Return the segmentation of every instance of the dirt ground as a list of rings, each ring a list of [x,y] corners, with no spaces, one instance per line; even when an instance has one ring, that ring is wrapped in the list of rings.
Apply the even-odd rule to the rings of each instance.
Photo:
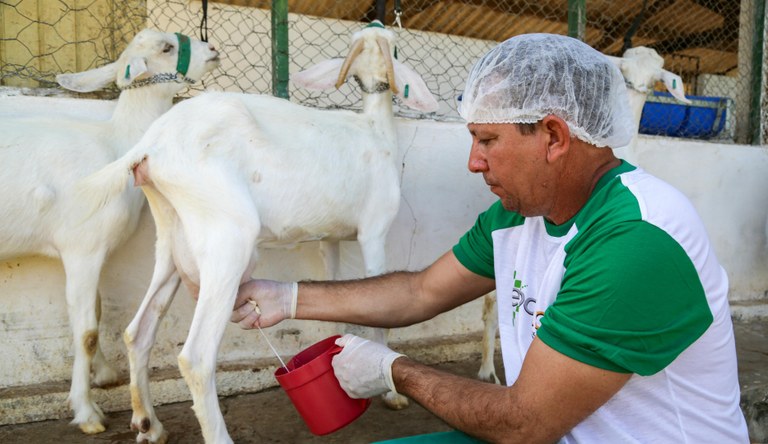
[[[386,408],[381,400],[376,397],[366,412],[353,423],[334,433],[320,437],[312,435],[282,389],[274,388],[257,393],[221,398],[220,405],[231,437],[237,444],[268,443],[306,443],[310,444],[353,443],[366,443],[412,435],[451,430],[449,426],[414,402],[405,410],[395,411]],[[106,432],[95,435],[84,435],[74,426],[68,424],[69,420],[56,420],[0,427],[0,443],[48,444],[124,444],[135,443],[135,433],[129,430],[131,411],[107,413],[108,425]],[[155,407],[156,412],[169,434],[169,444],[195,444],[203,442],[198,423],[191,408],[191,401]],[[474,376],[479,366],[479,354],[476,359],[460,363],[454,362],[441,364],[436,367],[461,375]],[[497,369],[501,370],[500,360],[497,359]]]
[[[268,443],[366,443],[419,434],[451,430],[449,426],[413,402],[407,409],[396,411],[388,410],[379,399],[375,399],[370,407],[358,420],[337,432],[321,437],[312,435],[295,410],[283,390],[276,388],[257,393],[223,398],[220,403],[230,435],[237,444]],[[131,411],[108,413],[108,428],[106,432],[90,436],[83,435],[77,428],[68,424],[68,419],[0,427],[0,443],[48,444],[126,444],[135,442],[135,434],[129,430]],[[742,393],[758,390],[763,397],[768,384],[768,322],[735,323]],[[169,444],[193,444],[202,443],[199,426],[191,409],[191,401],[156,407],[157,414],[169,433]],[[435,366],[459,375],[473,376],[479,367],[479,353],[475,358],[464,362],[452,362]],[[501,375],[501,364],[497,358],[497,369]]]

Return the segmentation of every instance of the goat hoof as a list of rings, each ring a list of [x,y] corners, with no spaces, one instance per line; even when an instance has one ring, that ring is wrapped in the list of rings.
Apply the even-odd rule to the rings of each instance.
[[[102,423],[98,421],[91,421],[87,422],[78,424],[79,429],[84,433],[90,435],[104,432],[106,429]]]
[[[407,407],[409,403],[408,398],[402,395],[398,394],[394,392],[389,392],[381,396],[385,405],[390,409],[395,410],[399,410],[403,409]]]
[[[82,408],[76,411],[75,417],[70,424],[76,424],[83,433],[90,435],[104,432],[106,430],[105,423],[105,419],[102,411],[95,403],[85,404],[91,408]]]
[[[140,422],[139,431],[142,433],[146,433],[149,431],[150,427],[151,424],[150,419],[145,417]]]
[[[146,434],[150,430],[151,422],[149,418],[145,417],[138,421],[132,420],[130,427],[131,431],[138,432],[142,434]]]
[[[137,443],[150,444],[167,444],[168,440],[168,434],[164,429],[160,434],[158,438],[154,439],[154,440],[147,435],[143,434],[139,434],[137,437]]]
[[[487,374],[482,373],[478,373],[478,379],[485,382],[494,383],[497,385],[501,385],[501,382],[495,373],[496,372],[492,372]]]
[[[168,440],[168,433],[165,431],[163,431],[158,439],[154,444],[167,444]]]
[[[143,418],[141,422],[141,431],[145,433],[150,430],[150,423],[151,425],[149,418]]]

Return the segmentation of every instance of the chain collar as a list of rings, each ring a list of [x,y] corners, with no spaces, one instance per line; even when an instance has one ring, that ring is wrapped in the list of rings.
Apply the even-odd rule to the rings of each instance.
[[[195,80],[189,78],[178,73],[160,73],[145,79],[137,80],[126,86],[120,88],[120,90],[126,90],[138,88],[155,84],[166,83],[181,83],[194,84]]]
[[[638,87],[632,82],[626,79],[625,80],[625,86],[629,89],[645,94],[649,92],[647,87],[643,85]]]
[[[390,90],[390,85],[386,82],[380,82],[376,84],[373,88],[368,88],[365,86],[357,75],[353,75],[354,80],[355,80],[363,92],[369,94],[376,94],[385,92]]]

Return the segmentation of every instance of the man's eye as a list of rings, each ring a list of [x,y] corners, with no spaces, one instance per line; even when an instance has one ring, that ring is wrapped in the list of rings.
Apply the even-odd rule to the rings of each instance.
[[[487,145],[494,139],[488,138],[484,139],[480,139],[479,138],[478,143],[482,145]]]

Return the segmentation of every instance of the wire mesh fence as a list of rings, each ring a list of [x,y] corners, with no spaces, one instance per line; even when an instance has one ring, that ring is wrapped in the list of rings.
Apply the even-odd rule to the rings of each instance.
[[[681,76],[693,106],[683,106],[666,97],[661,87],[648,98],[640,130],[645,133],[749,143],[766,115],[765,58],[755,60],[756,50],[766,40],[758,37],[756,8],[765,7],[765,0],[587,0],[583,40],[608,55],[621,55],[626,48],[643,45],[656,49],[665,59],[664,68]],[[512,36],[528,32],[569,33],[567,2],[558,0],[390,0],[384,3],[372,0],[288,0],[289,72],[294,73],[328,58],[345,56],[351,33],[377,17],[396,33],[398,59],[418,71],[441,103],[438,111],[426,117],[441,120],[456,120],[455,102],[470,66],[494,44]],[[0,0],[0,85],[34,88],[55,87],[55,73],[88,70],[113,60],[143,26],[198,36],[204,11],[201,1],[191,0]],[[223,53],[222,67],[185,95],[194,95],[205,89],[265,93],[273,91],[271,0],[221,0],[208,3],[206,26],[208,39]],[[290,87],[290,100],[313,106],[358,109],[360,97],[353,85],[344,85],[339,90],[321,94]],[[395,106],[399,115],[416,116],[403,107]],[[118,91],[111,90],[104,95],[115,97]]]

